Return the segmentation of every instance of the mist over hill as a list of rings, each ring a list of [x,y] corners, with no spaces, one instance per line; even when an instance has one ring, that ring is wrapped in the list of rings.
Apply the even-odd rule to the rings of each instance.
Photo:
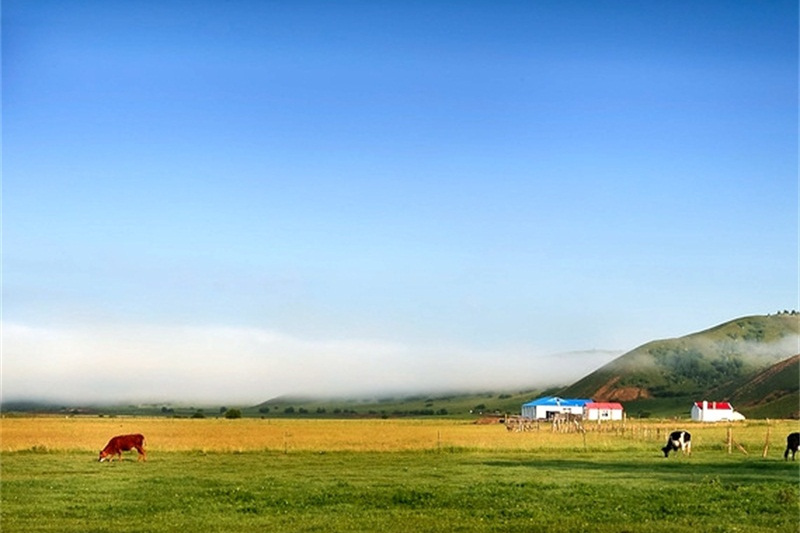
[[[598,401],[621,401],[630,416],[687,416],[692,402],[703,400],[732,402],[737,410],[749,417],[797,418],[800,414],[800,317],[793,312],[775,315],[761,315],[738,318],[703,331],[676,338],[652,341],[626,353],[604,350],[574,351],[511,361],[491,361],[493,367],[501,366],[511,378],[497,383],[490,379],[476,380],[473,387],[448,389],[420,386],[418,390],[408,389],[345,392],[332,396],[309,395],[304,389],[259,403],[239,404],[248,416],[356,416],[410,414],[469,416],[474,412],[518,412],[520,404],[542,395],[590,397]],[[205,406],[207,414],[219,411],[219,404],[189,403],[184,399],[177,398],[173,401],[128,405],[96,402],[80,404],[70,401],[5,401],[0,407],[3,411],[60,412],[129,412],[135,414],[192,415],[197,407]],[[92,409],[75,411],[76,404]]]
[[[796,398],[798,386],[777,387],[773,381],[779,378],[789,384],[797,384],[800,376],[792,371],[797,365],[781,363],[800,352],[800,317],[794,313],[783,313],[775,315],[761,315],[738,318],[703,331],[677,338],[649,342],[621,356],[560,391],[562,396],[591,397],[598,401],[624,401],[632,408],[648,409],[667,404],[686,405],[703,399],[736,401],[737,394],[744,390],[754,391],[739,407],[746,415],[748,406],[760,405],[765,413],[764,405],[772,402],[764,399],[777,389],[786,393],[771,396],[775,399],[787,397],[788,411],[781,416],[795,415],[798,410],[792,395]],[[761,385],[744,387],[759,377]],[[766,371],[775,365],[779,365],[772,372]]]

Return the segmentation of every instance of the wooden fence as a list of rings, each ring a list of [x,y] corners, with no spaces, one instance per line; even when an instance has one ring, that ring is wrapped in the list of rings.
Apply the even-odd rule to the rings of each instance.
[[[736,439],[735,433],[744,433],[749,447],[761,448],[761,457],[766,458],[769,452],[772,436],[772,425],[768,419],[764,423],[760,421],[758,428],[763,427],[764,431],[763,444],[754,444],[762,438],[754,435],[755,428],[747,428],[737,423],[730,423],[726,426],[722,423],[705,424],[686,421],[655,421],[651,424],[636,421],[630,424],[624,416],[622,420],[585,420],[579,416],[566,414],[547,420],[532,419],[508,414],[504,420],[507,430],[511,432],[528,432],[581,433],[585,435],[589,433],[607,434],[639,441],[664,441],[669,434],[677,429],[684,429],[702,434],[707,438],[710,430],[724,431],[724,441],[711,440],[718,448],[721,444],[728,455],[737,451],[745,455],[751,454],[745,445]],[[781,434],[781,442],[776,444],[782,449],[785,443]]]

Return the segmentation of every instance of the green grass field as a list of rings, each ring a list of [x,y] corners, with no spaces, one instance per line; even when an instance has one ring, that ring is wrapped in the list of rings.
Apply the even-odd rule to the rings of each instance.
[[[85,453],[28,451],[5,454],[2,459],[2,523],[2,532],[181,531],[380,531],[384,532],[461,531],[581,531],[696,532],[701,531],[798,532],[798,464],[781,460],[711,454],[665,459],[652,452],[495,453],[445,450],[440,452],[230,453],[155,453],[148,462],[99,463]]]
[[[659,449],[670,423],[664,422],[660,434],[651,426],[633,426],[634,431],[560,434],[547,430],[529,433],[507,432],[503,426],[482,426],[460,422],[306,421],[115,419],[31,419],[2,419],[2,453],[0,457],[0,531],[6,532],[190,532],[199,531],[374,532],[623,532],[797,532],[800,521],[800,462],[783,461],[783,438],[796,424],[784,421],[742,423],[732,428],[737,442],[750,452],[725,447],[726,426],[692,425],[696,447],[692,455],[664,458]],[[142,429],[150,442],[147,462],[135,462],[135,454],[126,454],[125,462],[97,463],[97,452],[110,434]],[[765,458],[761,452],[768,435],[771,445]],[[232,438],[242,443],[240,448],[231,446]]]

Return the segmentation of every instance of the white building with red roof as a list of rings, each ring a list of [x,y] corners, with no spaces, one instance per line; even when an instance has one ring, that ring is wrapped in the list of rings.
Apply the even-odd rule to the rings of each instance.
[[[729,402],[710,402],[704,401],[694,403],[691,410],[691,417],[693,421],[706,422],[733,421],[746,419],[742,414],[735,411]]]
[[[583,416],[585,420],[595,420],[599,421],[606,420],[622,420],[624,411],[623,407],[620,403],[612,402],[591,402],[584,405],[584,411]]]

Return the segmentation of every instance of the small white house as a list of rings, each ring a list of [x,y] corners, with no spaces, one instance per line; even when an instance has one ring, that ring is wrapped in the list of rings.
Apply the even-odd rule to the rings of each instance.
[[[544,420],[551,419],[560,414],[568,414],[582,416],[584,412],[584,406],[593,401],[590,399],[565,399],[557,397],[542,397],[522,405],[522,415],[524,418]]]
[[[583,416],[587,420],[599,421],[610,420],[622,420],[624,411],[623,407],[620,403],[612,402],[593,402],[585,404]]]
[[[710,402],[704,401],[694,403],[691,410],[691,417],[693,421],[708,422],[733,421],[746,419],[742,414],[735,411],[729,402]]]

